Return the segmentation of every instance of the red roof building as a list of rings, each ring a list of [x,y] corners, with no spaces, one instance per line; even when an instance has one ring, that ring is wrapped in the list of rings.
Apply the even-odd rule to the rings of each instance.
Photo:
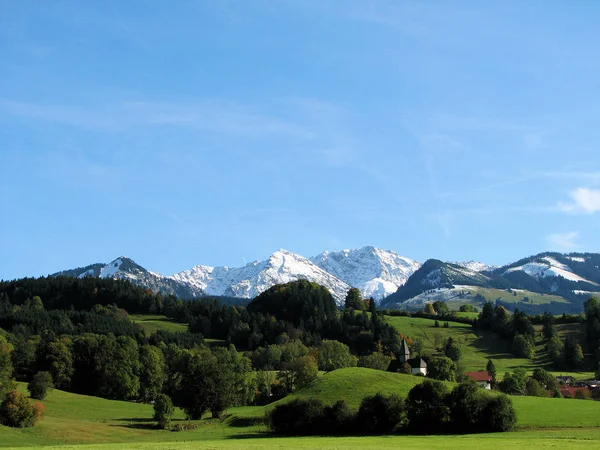
[[[465,375],[476,382],[482,387],[489,390],[491,389],[492,378],[488,371],[483,371],[471,372],[466,372]]]

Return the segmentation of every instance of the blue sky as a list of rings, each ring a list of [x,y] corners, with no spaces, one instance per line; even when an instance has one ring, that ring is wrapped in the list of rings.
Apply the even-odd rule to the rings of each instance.
[[[284,248],[310,257],[322,251],[373,245],[416,259],[477,260],[499,265],[542,251],[598,251],[600,199],[600,70],[598,22],[600,6],[597,2],[311,1],[292,0],[246,1],[64,1],[0,0],[0,197],[2,201],[0,278],[35,276],[127,255],[151,270],[170,275],[198,264],[238,266]]]

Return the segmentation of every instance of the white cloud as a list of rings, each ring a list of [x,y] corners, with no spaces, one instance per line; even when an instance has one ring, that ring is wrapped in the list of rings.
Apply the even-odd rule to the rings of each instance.
[[[565,212],[572,213],[581,213],[592,214],[600,211],[600,190],[589,189],[581,187],[569,192],[573,202],[567,203],[562,202],[558,204],[559,209]]]
[[[555,233],[549,234],[546,238],[554,250],[568,251],[572,251],[583,248],[578,242],[576,242],[579,237],[579,232],[573,231],[572,232],[560,233]]]

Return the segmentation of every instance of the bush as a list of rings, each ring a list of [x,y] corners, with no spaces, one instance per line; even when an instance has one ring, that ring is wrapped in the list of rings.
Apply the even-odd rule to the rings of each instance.
[[[267,418],[271,429],[277,434],[300,435],[314,435],[323,433],[324,417],[324,405],[320,400],[314,399],[295,399],[287,403],[276,406]]]
[[[7,426],[20,428],[33,426],[43,417],[44,409],[43,405],[38,402],[33,406],[25,395],[15,390],[8,392],[5,399],[0,406],[0,423]]]
[[[481,432],[503,432],[512,430],[516,424],[516,414],[513,407],[512,402],[509,397],[505,395],[501,395],[490,399],[484,409]]]
[[[435,379],[445,381],[455,381],[455,373],[457,368],[455,363],[449,358],[444,356],[440,356],[431,358],[428,364],[428,376]]]
[[[453,432],[462,433],[471,433],[477,431],[483,419],[483,411],[488,399],[477,384],[473,381],[467,381],[457,386],[453,389],[448,397],[447,402],[450,408],[450,416],[451,428]]]
[[[154,403],[154,414],[153,419],[157,421],[159,427],[165,429],[169,424],[172,418],[174,411],[174,407],[172,401],[170,397],[164,394],[159,394],[156,399]]]
[[[592,398],[591,391],[587,389],[580,389],[582,390],[577,390],[574,395],[574,399],[591,400]]]
[[[331,406],[326,406],[323,411],[323,427],[322,429],[331,434],[346,434],[351,432],[352,427],[352,423],[354,419],[354,414],[344,400],[340,400]]]
[[[439,381],[426,380],[426,381],[413,387],[409,392],[406,402],[406,410],[409,430],[418,434],[433,434],[443,432],[450,417],[450,410],[447,404],[448,391],[445,385]]]
[[[356,417],[357,428],[367,434],[386,434],[390,433],[400,424],[405,420],[405,413],[404,402],[399,396],[395,395],[385,396],[379,393],[377,395],[365,397],[362,401]]]
[[[531,378],[526,382],[525,389],[525,395],[529,396],[544,397],[548,397],[548,392],[544,388],[535,378]]]
[[[35,374],[33,378],[29,383],[27,387],[31,397],[35,399],[42,400],[46,397],[48,391],[54,387],[53,382],[52,376],[48,371],[42,371]]]

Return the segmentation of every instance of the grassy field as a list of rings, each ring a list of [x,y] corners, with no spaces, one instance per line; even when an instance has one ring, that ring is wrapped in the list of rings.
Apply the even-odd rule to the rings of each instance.
[[[187,324],[178,323],[169,319],[165,316],[161,315],[153,315],[129,315],[131,321],[139,325],[149,334],[150,334],[159,330],[163,330],[175,332],[187,331]]]
[[[325,448],[421,448],[426,445],[435,448],[491,448],[499,446],[512,448],[539,447],[589,448],[600,447],[600,403],[591,401],[521,397],[513,397],[520,432],[463,436],[425,437],[400,436],[388,437],[329,437],[307,438],[271,438],[266,433],[266,427],[261,423],[266,407],[248,407],[232,408],[223,420],[205,419],[195,422],[200,426],[194,430],[183,432],[171,432],[153,429],[151,405],[106,400],[54,390],[45,400],[46,416],[35,428],[16,429],[0,426],[0,447],[38,448],[41,444],[49,448],[114,449],[118,448],[187,450],[193,448],[298,448],[316,447]],[[315,396],[329,403],[343,398],[353,407],[357,407],[362,397],[376,392],[397,393],[404,397],[413,386],[422,381],[420,377],[382,372],[363,368],[347,368],[325,374],[311,385],[288,398]],[[176,420],[184,420],[182,412],[177,410]]]
[[[225,449],[262,449],[266,448],[287,449],[371,449],[421,449],[425,448],[446,449],[472,449],[495,450],[499,448],[520,449],[543,448],[566,449],[585,449],[598,448],[600,444],[600,432],[594,429],[543,431],[455,436],[392,436],[346,437],[305,437],[283,438],[251,438],[195,442],[147,443],[109,444],[78,446],[58,446],[44,447],[48,450],[68,449],[77,450],[116,450],[125,448],[135,450],[166,450]],[[27,447],[20,450],[36,449],[40,447]]]
[[[488,358],[493,360],[499,374],[512,370],[517,367],[523,367],[530,371],[539,366],[537,362],[522,358],[516,358],[513,354],[508,352],[508,343],[497,338],[495,334],[483,331],[473,331],[471,325],[454,322],[449,322],[449,328],[434,327],[435,321],[431,319],[400,316],[386,316],[386,320],[400,332],[413,339],[420,338],[423,343],[425,353],[432,355],[439,353],[437,349],[446,338],[451,337],[456,341],[463,344],[464,355],[462,361],[467,371],[485,370]]]
[[[506,290],[487,288],[477,288],[475,294],[479,294],[490,300],[500,299],[503,301],[511,303],[518,303],[523,302],[524,298],[528,298],[530,300],[526,304],[546,304],[552,302],[569,303],[563,297],[554,295],[541,294],[523,290],[513,290],[514,294]]]
[[[536,355],[533,360],[516,357],[508,351],[508,341],[500,339],[495,334],[486,331],[472,330],[471,325],[454,322],[449,322],[449,328],[434,327],[435,320],[431,319],[400,316],[386,316],[386,320],[391,324],[401,333],[413,339],[420,338],[423,343],[425,353],[432,355],[438,354],[438,343],[450,337],[463,345],[464,354],[461,361],[466,371],[484,370],[488,359],[493,359],[499,377],[519,367],[524,368],[530,372],[539,366],[557,374],[571,375],[578,379],[587,379],[593,377],[593,372],[556,372],[548,358],[542,341],[538,339],[536,347]],[[579,340],[583,340],[583,328],[577,324],[563,324],[556,327],[561,338],[570,335],[575,335]],[[537,329],[541,332],[541,325]]]

